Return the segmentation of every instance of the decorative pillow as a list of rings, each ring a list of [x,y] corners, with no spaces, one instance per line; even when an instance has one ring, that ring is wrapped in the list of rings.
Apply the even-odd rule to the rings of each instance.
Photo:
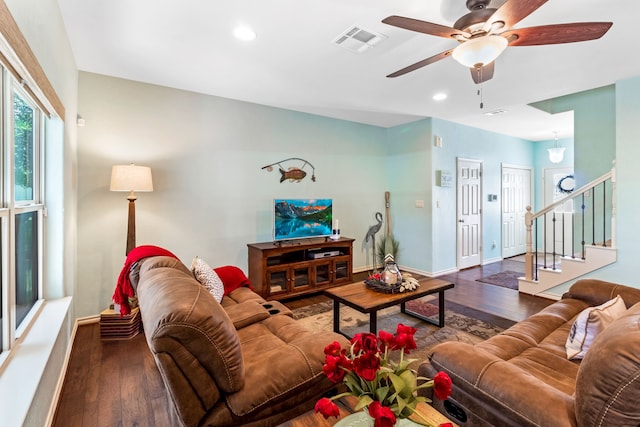
[[[196,256],[192,262],[191,269],[195,278],[213,295],[217,302],[221,303],[224,293],[224,286],[222,281],[218,275],[206,262]]]
[[[597,307],[590,307],[582,311],[578,316],[573,324],[566,342],[567,359],[582,359],[593,341],[597,335],[616,319],[622,316],[627,310],[623,300],[619,295]]]

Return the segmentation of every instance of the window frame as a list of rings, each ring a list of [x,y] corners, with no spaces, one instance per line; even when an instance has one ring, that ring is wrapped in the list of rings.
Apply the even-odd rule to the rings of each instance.
[[[0,164],[2,168],[0,172],[0,239],[0,292],[2,292],[2,324],[2,339],[0,343],[0,367],[11,351],[30,328],[44,304],[44,265],[44,246],[46,208],[44,202],[44,170],[45,114],[40,106],[15,78],[4,65],[0,63],[2,78],[0,121],[2,139],[0,141]],[[36,243],[37,247],[37,295],[34,303],[18,325],[16,316],[17,309],[16,300],[16,243],[16,224],[18,215],[37,211]],[[15,165],[14,96],[19,96],[33,111],[33,194],[30,200],[15,201]]]

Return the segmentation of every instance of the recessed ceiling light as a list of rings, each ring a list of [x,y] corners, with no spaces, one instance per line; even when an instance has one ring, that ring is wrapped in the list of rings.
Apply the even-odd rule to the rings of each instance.
[[[438,93],[434,95],[432,99],[436,101],[441,101],[447,98],[447,94],[443,93]]]
[[[256,34],[251,28],[244,26],[240,26],[235,29],[233,33],[235,37],[241,40],[246,41],[250,41],[255,39],[256,38]]]

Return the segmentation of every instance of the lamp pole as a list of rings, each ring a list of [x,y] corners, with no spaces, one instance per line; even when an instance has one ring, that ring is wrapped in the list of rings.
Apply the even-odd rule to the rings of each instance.
[[[136,247],[136,237],[135,214],[135,204],[136,198],[132,190],[127,198],[129,202],[128,207],[128,223],[127,234],[126,255],[128,255],[132,249]]]

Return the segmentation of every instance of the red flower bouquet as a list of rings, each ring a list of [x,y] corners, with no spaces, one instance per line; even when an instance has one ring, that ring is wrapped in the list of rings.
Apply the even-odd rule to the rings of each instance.
[[[338,407],[333,401],[347,395],[357,396],[358,400],[355,410],[367,408],[369,414],[374,420],[374,427],[392,427],[397,419],[407,418],[414,413],[421,418],[416,409],[418,402],[429,402],[427,398],[417,395],[417,389],[434,387],[434,397],[445,401],[451,393],[451,380],[445,372],[439,372],[432,380],[417,376],[415,371],[409,368],[412,359],[405,359],[404,355],[417,347],[414,338],[415,328],[399,324],[395,335],[381,330],[377,336],[371,333],[357,334],[351,341],[351,346],[344,350],[337,341],[325,346],[325,363],[322,370],[333,383],[343,382],[349,391],[329,398],[322,398],[316,403],[315,411],[320,413],[326,418],[339,415]],[[399,354],[399,361],[392,360],[391,355],[396,350]],[[423,425],[428,425],[425,419]]]

